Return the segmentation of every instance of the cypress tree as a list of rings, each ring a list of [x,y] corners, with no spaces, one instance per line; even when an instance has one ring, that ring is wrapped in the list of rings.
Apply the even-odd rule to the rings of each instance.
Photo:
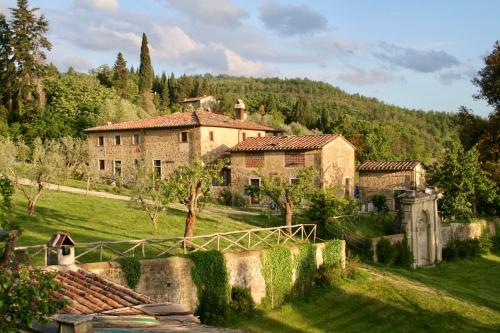
[[[145,94],[151,92],[152,88],[153,80],[153,70],[149,53],[147,36],[143,32],[140,57],[139,78],[139,90],[140,94]]]
[[[161,98],[162,104],[164,107],[168,107],[170,105],[169,90],[168,84],[168,80],[166,76],[165,72],[163,72],[161,78]]]
[[[128,73],[126,61],[123,56],[121,52],[119,52],[113,68],[113,75],[112,84],[115,89],[119,95],[123,98],[128,98]]]
[[[176,102],[177,102],[177,85],[175,77],[173,71],[168,81],[168,87],[170,103],[172,104]]]
[[[12,52],[10,45],[11,33],[7,22],[4,15],[0,13],[0,99],[1,103],[11,110],[12,106],[12,82],[11,77],[13,77],[15,70],[15,66],[11,60]]]

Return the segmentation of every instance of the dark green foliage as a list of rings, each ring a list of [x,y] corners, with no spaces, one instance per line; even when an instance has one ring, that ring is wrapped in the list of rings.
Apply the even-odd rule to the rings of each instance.
[[[373,205],[377,211],[378,212],[384,212],[388,211],[387,200],[385,196],[380,194],[379,194],[372,196],[372,201]]]
[[[112,85],[115,89],[120,97],[125,98],[125,99],[129,98],[128,91],[128,71],[126,62],[121,52],[119,52],[113,68],[113,74]]]
[[[492,251],[496,253],[500,252],[500,234],[497,233],[496,235],[492,237]]]
[[[152,88],[154,75],[150,57],[149,53],[148,42],[147,37],[145,33],[143,33],[142,40],[140,57],[139,78],[139,92],[142,94],[151,92]]]
[[[263,253],[261,258],[262,266],[262,274],[266,283],[266,296],[262,301],[263,306],[271,309],[279,306],[284,303],[291,294],[292,283],[293,259],[289,248],[281,247],[275,247]]]
[[[461,259],[472,257],[476,257],[481,255],[481,251],[480,242],[478,239],[473,239],[469,240],[453,240],[449,243],[447,247],[443,249],[442,255],[443,259],[448,261],[453,260],[459,258],[463,258]]]
[[[227,319],[229,308],[230,294],[229,279],[223,254],[217,251],[192,252],[188,257],[193,261],[192,272],[191,270],[193,280],[197,287],[198,293],[199,305],[196,311],[196,315],[200,316],[201,323],[212,325],[222,325]]]
[[[117,260],[121,267],[128,285],[132,289],[134,289],[139,281],[141,276],[141,265],[139,260],[133,257],[125,257]]]
[[[500,41],[496,41],[493,51],[484,58],[485,67],[480,70],[477,77],[473,81],[474,84],[479,87],[480,93],[475,97],[484,99],[494,108],[498,110],[500,109]]]
[[[228,187],[226,187],[220,191],[217,196],[217,199],[218,203],[229,206],[240,207],[246,207],[248,204],[248,199],[243,196],[237,192],[233,191]]]
[[[303,296],[307,294],[312,288],[314,283],[316,271],[316,249],[314,245],[309,243],[299,245],[299,250],[298,254],[294,257],[295,263],[295,273],[296,278],[295,283],[293,288],[293,292],[294,296]]]
[[[343,251],[343,241],[341,240],[330,240],[326,242],[325,243],[325,247],[323,251],[323,260],[325,265],[335,265],[340,266],[342,261]]]
[[[392,245],[388,239],[384,237],[382,237],[378,243],[376,247],[377,259],[379,263],[386,265],[393,265],[396,259],[397,255],[397,251],[396,247]]]
[[[315,280],[316,284],[320,287],[331,287],[337,285],[343,278],[343,271],[341,266],[337,265],[327,264],[322,264],[318,269],[315,276]]]
[[[412,267],[413,261],[413,254],[410,249],[406,235],[405,235],[402,241],[397,243],[394,245],[396,249],[397,255],[394,262],[394,265],[409,269],[410,268]]]
[[[247,315],[252,313],[255,309],[255,304],[251,295],[251,290],[248,288],[234,286],[231,290],[231,299],[230,306],[231,310],[240,314]]]
[[[479,245],[481,254],[486,254],[490,252],[493,246],[493,241],[488,234],[484,233],[479,237]]]

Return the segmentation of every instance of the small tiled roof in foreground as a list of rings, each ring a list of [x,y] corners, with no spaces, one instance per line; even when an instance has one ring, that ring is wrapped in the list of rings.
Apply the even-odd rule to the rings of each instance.
[[[417,165],[422,163],[418,161],[376,161],[370,160],[364,162],[359,166],[358,170],[361,171],[403,171],[414,170]]]
[[[57,299],[68,300],[69,302],[62,311],[62,313],[75,314],[93,314],[100,313],[147,304],[154,304],[153,300],[146,296],[135,292],[132,290],[109,282],[92,273],[80,269],[76,271],[59,271],[56,276],[56,281],[60,283],[62,287],[52,295]],[[134,309],[130,309],[132,314],[143,314],[143,312],[138,310],[134,313]]]
[[[342,136],[337,134],[327,134],[323,135],[311,135],[289,136],[250,137],[246,139],[227,151],[234,152],[263,151],[301,150],[307,150],[320,149],[330,142]]]
[[[95,132],[123,130],[153,129],[158,128],[169,128],[190,127],[207,126],[254,130],[258,130],[272,132],[281,132],[281,130],[275,128],[249,121],[240,121],[221,114],[203,111],[195,111],[191,112],[180,112],[169,115],[151,118],[122,122],[108,125],[104,125],[86,129],[83,132]]]

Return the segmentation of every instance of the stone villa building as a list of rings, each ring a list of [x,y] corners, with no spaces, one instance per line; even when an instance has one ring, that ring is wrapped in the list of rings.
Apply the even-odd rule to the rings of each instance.
[[[261,137],[280,134],[280,130],[246,120],[246,113],[243,103],[236,105],[239,118],[234,119],[224,115],[202,111],[184,112],[158,117],[105,125],[86,129],[89,147],[89,161],[98,171],[101,178],[115,179],[119,175],[126,179],[127,175],[127,169],[133,167],[136,160],[144,159],[147,168],[152,168],[161,176],[167,175],[179,166],[189,164],[195,157],[199,157],[206,162],[210,162],[224,154],[230,148],[249,137]]]
[[[406,191],[423,191],[426,185],[425,176],[425,169],[421,162],[417,161],[365,161],[358,167],[359,177],[359,187],[362,203],[365,211],[370,211],[374,209],[370,201],[374,195],[381,194],[386,196],[389,210],[394,211],[396,208],[396,202],[395,197],[400,194]]]
[[[327,134],[325,135],[279,136],[269,137],[251,137],[239,143],[229,150],[231,154],[231,187],[242,194],[246,185],[260,186],[260,179],[256,174],[256,170],[267,176],[274,175],[292,182],[299,168],[310,166],[316,167],[318,174],[318,186],[340,185],[344,194],[348,197],[353,197],[355,166],[355,147],[341,135]]]
[[[200,109],[207,112],[212,112],[217,104],[217,103],[216,99],[212,96],[199,96],[201,97],[185,98],[182,102],[181,100],[181,104],[185,107],[192,107],[193,110],[198,110]]]

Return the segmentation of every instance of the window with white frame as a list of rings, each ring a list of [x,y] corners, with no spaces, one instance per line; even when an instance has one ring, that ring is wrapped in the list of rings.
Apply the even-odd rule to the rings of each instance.
[[[133,145],[139,145],[140,143],[140,135],[138,134],[134,134],[132,140]]]
[[[153,160],[153,169],[155,176],[160,177],[161,177],[162,171],[162,165],[161,160]]]
[[[100,146],[104,146],[104,136],[98,136],[97,145]]]
[[[187,143],[188,141],[189,133],[187,131],[183,131],[180,133],[179,140],[182,143]]]
[[[121,136],[119,135],[115,135],[115,145],[121,145]]]
[[[116,176],[120,176],[121,174],[122,168],[122,164],[120,160],[116,160],[114,161],[113,162],[113,174]]]

